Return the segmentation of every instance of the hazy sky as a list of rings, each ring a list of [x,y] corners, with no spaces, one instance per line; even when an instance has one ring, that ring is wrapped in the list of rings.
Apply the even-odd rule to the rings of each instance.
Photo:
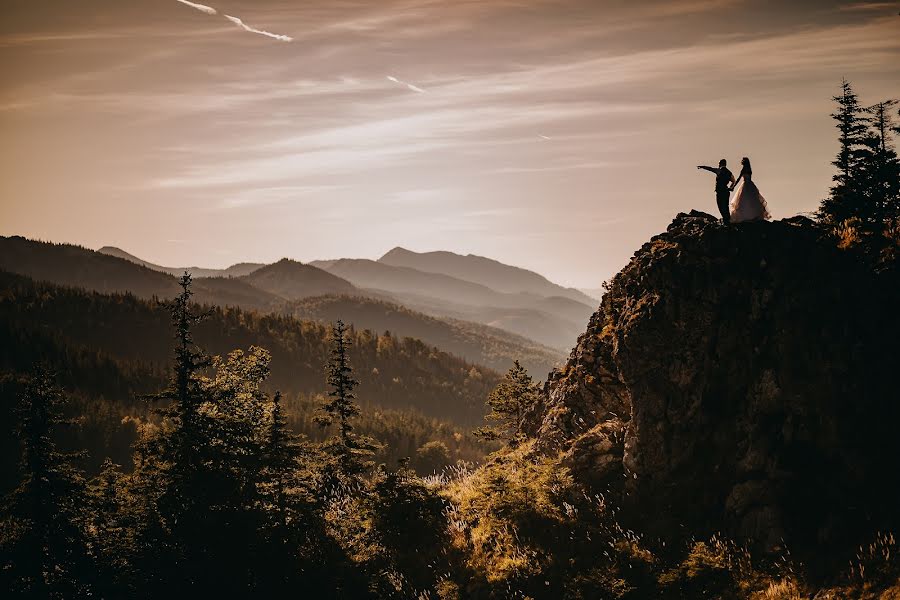
[[[828,115],[842,76],[850,78],[865,103],[900,95],[900,2],[704,0],[551,1],[487,0],[208,0],[215,16],[174,0],[0,0],[0,232],[91,246],[116,245],[151,261],[168,265],[224,266],[237,261],[378,256],[393,247],[481,254],[538,271],[561,283],[594,288],[620,268],[642,242],[665,227],[676,213],[694,208],[715,212],[712,175],[696,171],[695,165],[750,155],[757,182],[776,218],[813,210],[829,186],[835,135]],[[242,29],[226,13],[254,29],[294,38],[291,43]]]

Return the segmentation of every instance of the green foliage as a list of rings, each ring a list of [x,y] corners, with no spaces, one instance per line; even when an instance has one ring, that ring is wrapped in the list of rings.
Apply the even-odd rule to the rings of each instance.
[[[378,549],[379,571],[393,572],[388,589],[395,594],[405,592],[410,598],[422,591],[435,589],[439,583],[441,574],[448,570],[449,563],[447,554],[449,536],[445,514],[445,503],[435,488],[425,484],[402,463],[397,471],[391,472],[381,466],[372,481],[369,504],[371,515],[371,536]]]
[[[514,442],[521,437],[521,428],[524,416],[539,403],[542,396],[542,392],[540,386],[534,383],[527,371],[515,360],[514,365],[488,397],[487,401],[490,411],[485,418],[491,425],[481,427],[475,430],[475,435],[490,440],[503,440]]]
[[[437,440],[430,440],[416,450],[415,461],[418,466],[418,471],[422,473],[428,474],[436,472],[450,464],[450,451],[444,442]]]

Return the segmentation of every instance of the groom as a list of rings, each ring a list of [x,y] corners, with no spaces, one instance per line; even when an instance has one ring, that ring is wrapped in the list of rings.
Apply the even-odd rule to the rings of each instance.
[[[724,158],[719,161],[718,168],[706,166],[697,166],[697,169],[707,170],[716,174],[716,183],[715,187],[717,204],[723,219],[723,223],[727,225],[730,223],[729,207],[730,185],[734,184],[735,180],[733,174],[726,166],[727,162]]]

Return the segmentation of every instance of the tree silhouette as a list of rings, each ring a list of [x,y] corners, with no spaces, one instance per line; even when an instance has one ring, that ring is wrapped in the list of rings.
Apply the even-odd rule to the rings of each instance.
[[[360,414],[354,390],[358,385],[349,362],[349,351],[348,330],[340,319],[332,326],[330,358],[326,371],[327,375],[327,383],[331,388],[316,420],[324,428],[336,423],[338,427],[338,433],[323,444],[323,448],[335,459],[337,473],[342,477],[350,480],[355,479],[372,466],[371,458],[378,446],[373,439],[356,434],[351,420]]]
[[[0,530],[0,583],[11,595],[38,598],[79,598],[91,596],[95,575],[95,566],[89,552],[85,534],[87,498],[85,483],[81,472],[73,464],[78,454],[60,452],[53,438],[59,428],[73,423],[62,415],[67,400],[47,370],[38,368],[29,379],[19,400],[16,431],[22,445],[20,468],[23,476],[21,483],[5,500],[5,519]]]
[[[819,212],[820,217],[825,221],[836,224],[852,217],[865,217],[865,199],[863,189],[862,165],[871,153],[867,145],[869,134],[864,111],[859,102],[858,97],[847,80],[842,80],[841,94],[832,98],[837,105],[836,111],[831,115],[839,132],[839,151],[832,164],[839,170],[833,177],[834,184],[831,189],[829,197],[822,202]]]
[[[191,304],[191,276],[186,272],[179,281],[182,292],[167,304],[174,333],[174,362],[168,385],[164,390],[146,398],[159,405],[155,410],[162,420],[160,426],[146,429],[135,447],[137,468],[131,484],[143,502],[135,508],[139,542],[151,550],[140,554],[141,567],[152,586],[151,595],[167,589],[186,593],[199,587],[198,580],[209,575],[210,541],[205,535],[209,521],[209,497],[215,488],[204,471],[204,455],[206,451],[210,423],[200,409],[208,399],[201,371],[211,365],[211,359],[194,344],[193,327],[207,316],[196,312]]]
[[[899,101],[891,99],[877,103],[866,110],[870,115],[871,133],[866,140],[869,151],[869,160],[865,167],[867,189],[875,223],[882,224],[900,216],[900,163],[892,143],[891,136],[897,129],[892,113]]]

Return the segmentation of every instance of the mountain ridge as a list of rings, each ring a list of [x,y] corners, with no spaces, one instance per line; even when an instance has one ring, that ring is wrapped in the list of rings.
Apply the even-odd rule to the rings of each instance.
[[[196,278],[193,284],[194,300],[203,304],[234,307],[279,315],[289,314],[325,322],[343,318],[348,324],[358,320],[358,326],[382,333],[388,329],[401,336],[416,339],[467,360],[503,371],[518,358],[542,379],[565,354],[508,332],[472,322],[433,317],[387,301],[389,295],[357,290],[351,284],[324,271],[285,259],[269,266],[259,273],[244,277]],[[109,294],[130,294],[146,300],[172,298],[180,292],[177,278],[118,257],[107,255],[79,246],[34,241],[19,237],[0,238],[0,269],[39,281]],[[310,273],[325,280],[326,284],[315,286],[301,279]],[[260,278],[272,292],[258,288]]]
[[[397,246],[387,252],[377,260],[382,263],[413,268],[424,271],[440,273],[488,286],[498,291],[507,293],[530,292],[545,296],[562,296],[591,306],[595,304],[594,300],[579,290],[558,285],[552,282],[542,275],[530,270],[506,264],[494,259],[473,254],[464,255],[444,250],[419,253]]]
[[[120,248],[113,246],[104,246],[95,251],[99,253],[117,257],[151,269],[178,277],[185,272],[190,272],[194,278],[227,277],[239,277],[249,274],[266,265],[261,263],[240,262],[223,269],[196,267],[198,266],[184,267],[166,267],[142,259]]]
[[[314,266],[289,259],[284,258],[276,262],[262,267],[239,279],[267,292],[280,296],[288,300],[298,300],[303,298],[333,294],[351,295],[360,293],[357,287],[348,281],[329,272]]]

